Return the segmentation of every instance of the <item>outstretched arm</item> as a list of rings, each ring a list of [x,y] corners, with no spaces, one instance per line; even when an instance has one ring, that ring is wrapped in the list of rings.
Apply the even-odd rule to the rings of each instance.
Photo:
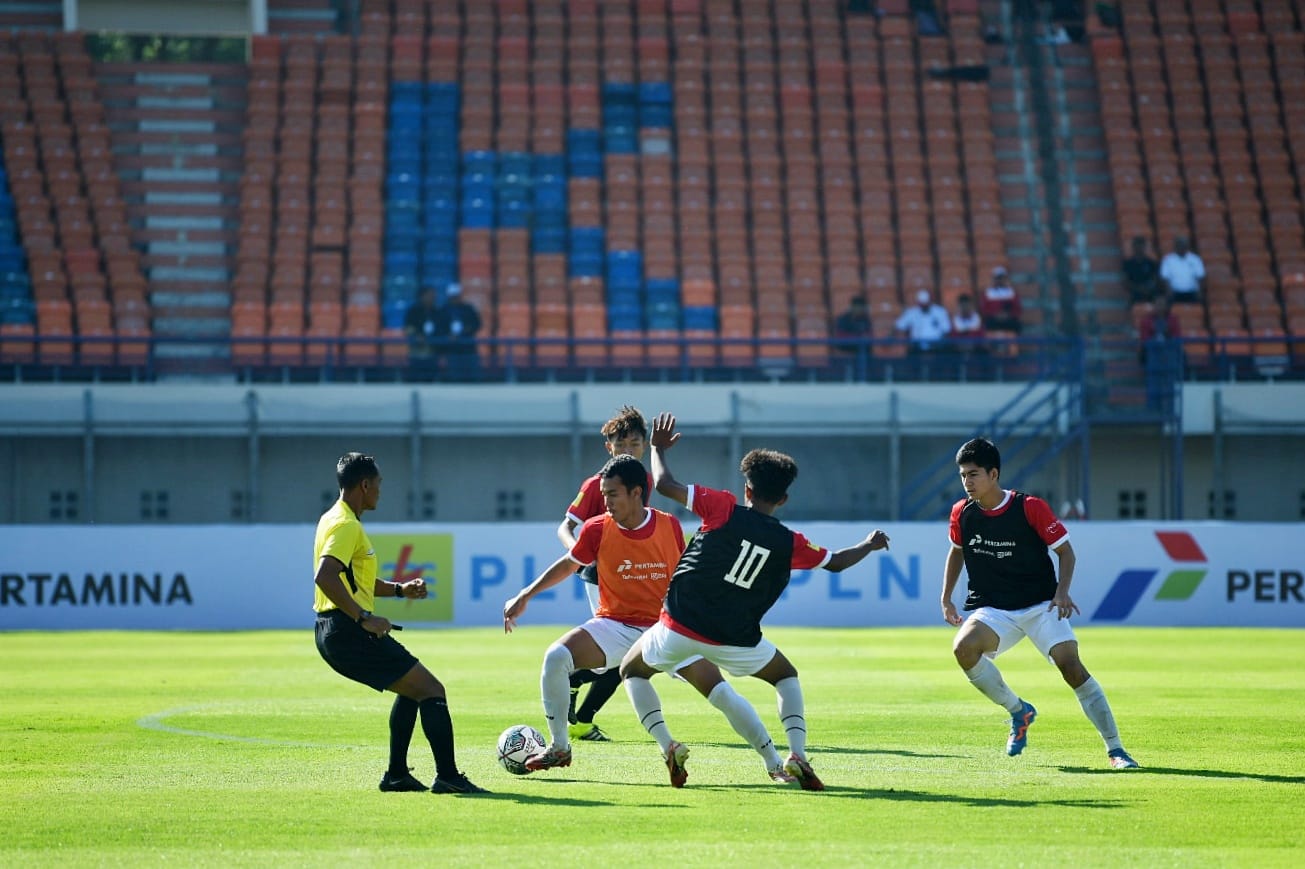
[[[665,453],[679,441],[681,434],[675,431],[675,418],[671,413],[663,412],[654,417],[650,442],[652,453],[652,470],[655,488],[660,494],[683,505],[688,505],[688,487],[674,478],[666,464]]]
[[[830,572],[839,572],[860,562],[871,552],[880,549],[887,549],[889,545],[889,537],[881,530],[877,529],[857,544],[834,552],[825,566]]]
[[[573,574],[581,566],[568,555],[561,557],[551,565],[529,585],[512,598],[505,602],[503,610],[504,628],[505,632],[510,632],[515,627],[517,618],[525,612],[528,601],[539,593],[558,584]]]

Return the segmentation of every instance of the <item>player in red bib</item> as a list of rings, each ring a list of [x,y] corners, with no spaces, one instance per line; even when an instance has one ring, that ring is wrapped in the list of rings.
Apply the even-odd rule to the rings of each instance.
[[[1083,666],[1069,618],[1080,611],[1069,594],[1076,561],[1067,530],[1043,499],[1000,487],[1000,451],[988,440],[975,437],[960,448],[955,458],[966,496],[952,507],[949,530],[951,545],[946,561],[941,602],[944,620],[960,628],[954,642],[954,657],[976,689],[1012,714],[1006,754],[1016,756],[1026,748],[1028,729],[1038,712],[1008,687],[992,660],[1027,636],[1044,656],[1056,665],[1105,743],[1111,768],[1130,769],[1139,766],[1122,747],[1113,715],[1102,688]],[[951,600],[963,566],[967,572],[969,590],[964,609],[972,615],[963,620]],[[1059,561],[1059,580],[1047,551],[1055,551]]]
[[[609,741],[607,737],[595,722],[596,714],[614,694],[620,684],[619,669],[576,670],[570,677],[570,697],[568,711],[571,738],[587,741]],[[647,443],[647,427],[642,413],[634,406],[624,405],[600,429],[608,456],[626,454],[642,461]],[[597,472],[583,482],[578,493],[566,509],[564,517],[557,530],[558,538],[569,552],[575,545],[577,529],[592,517],[601,515],[607,510],[601,491],[601,476]],[[592,612],[596,613],[599,605],[599,583],[596,565],[588,565],[577,574],[583,581]],[[580,687],[586,683],[591,684],[583,702],[576,706]],[[652,491],[652,480],[650,474],[644,493],[645,506]]]
[[[599,473],[606,512],[585,521],[574,546],[517,595],[505,602],[503,613],[505,632],[510,632],[533,596],[562,582],[580,568],[596,564],[600,599],[593,618],[563,636],[546,650],[541,675],[541,695],[550,738],[546,751],[525,761],[531,771],[571,765],[571,751],[567,717],[569,677],[578,669],[616,668],[638,637],[657,620],[670,578],[685,544],[680,522],[671,515],[644,505],[648,474],[641,462],[629,455],[617,455]]]
[[[732,493],[678,483],[667,468],[665,454],[679,439],[673,415],[664,412],[654,420],[651,440],[653,473],[659,493],[690,508],[703,522],[679,560],[658,622],[630,649],[620,669],[637,715],[663,751],[673,787],[682,787],[688,777],[684,765],[689,750],[673,738],[662,714],[660,698],[649,680],[655,673],[675,670],[699,655],[706,660],[682,669],[682,675],[725,715],[733,728],[762,756],[771,779],[781,783],[798,782],[804,790],[824,789],[807,760],[804,702],[796,669],[775,645],[762,636],[760,621],[786,588],[793,570],[820,567],[836,572],[852,567],[872,551],[888,547],[888,537],[878,529],[856,545],[831,553],[784,526],[772,514],[787,501],[787,491],[798,471],[792,457],[770,450],[751,450],[741,462],[746,506],[739,505]],[[787,762],[780,756],[756,711],[710,664],[737,676],[752,675],[775,686],[790,751]]]

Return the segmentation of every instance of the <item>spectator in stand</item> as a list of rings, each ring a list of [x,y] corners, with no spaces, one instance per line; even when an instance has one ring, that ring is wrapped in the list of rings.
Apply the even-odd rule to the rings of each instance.
[[[1022,331],[1022,303],[1017,293],[1010,284],[1007,270],[1003,265],[993,269],[992,285],[986,289],[980,302],[979,311],[986,331],[1002,331],[1018,333]]]
[[[1132,303],[1150,303],[1156,298],[1160,265],[1148,254],[1146,237],[1137,236],[1132,239],[1132,254],[1123,261],[1123,272]]]
[[[867,298],[863,295],[858,295],[851,300],[849,307],[835,318],[834,327],[834,349],[842,353],[852,355],[863,351],[862,343],[872,337],[871,321],[869,317]]]
[[[974,307],[972,297],[967,294],[961,294],[957,300],[957,311],[952,316],[951,340],[962,350],[970,351],[982,348],[985,335],[982,319]]]
[[[1161,262],[1159,273],[1160,278],[1169,295],[1169,302],[1174,303],[1196,304],[1200,302],[1204,289],[1205,269],[1200,256],[1190,249],[1186,238],[1179,236],[1174,239],[1174,250],[1165,256]]]
[[[1152,311],[1139,323],[1139,360],[1144,368],[1148,405],[1153,409],[1167,411],[1172,409],[1174,381],[1181,376],[1183,356],[1180,325],[1177,317],[1172,313],[1168,300],[1163,295],[1155,301]]]
[[[404,328],[409,346],[409,358],[415,380],[434,380],[438,369],[438,334],[439,310],[436,304],[436,290],[427,286],[422,291],[417,301],[412,304],[405,315]]]
[[[445,353],[448,379],[459,381],[477,380],[479,364],[476,336],[481,327],[481,319],[475,307],[462,298],[460,284],[454,283],[447,287],[445,303],[439,308],[436,328],[441,347]]]
[[[911,353],[929,353],[943,348],[946,338],[950,331],[950,318],[943,307],[933,302],[931,292],[927,289],[920,289],[917,293],[917,304],[906,309],[895,322],[895,329],[910,340],[909,348]]]

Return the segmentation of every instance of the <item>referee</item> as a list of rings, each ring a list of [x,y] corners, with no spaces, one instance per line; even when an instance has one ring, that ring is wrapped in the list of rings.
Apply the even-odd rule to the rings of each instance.
[[[378,582],[376,552],[360,521],[361,515],[379,504],[382,478],[373,456],[351,451],[338,460],[336,473],[341,497],[318,521],[314,546],[315,579],[316,645],[323,659],[339,674],[379,691],[390,690],[397,695],[390,714],[390,762],[378,788],[385,792],[426,791],[427,787],[409,773],[407,754],[418,716],[435,758],[436,776],[429,790],[434,793],[473,794],[486,792],[456,769],[453,728],[442,683],[389,634],[396,626],[369,611],[377,594],[422,599],[427,594],[425,579],[417,578],[401,584]]]

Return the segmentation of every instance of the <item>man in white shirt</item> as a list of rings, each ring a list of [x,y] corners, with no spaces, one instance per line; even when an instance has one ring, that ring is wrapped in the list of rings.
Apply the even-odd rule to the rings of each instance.
[[[1159,276],[1168,290],[1172,303],[1199,303],[1202,295],[1205,270],[1202,260],[1197,254],[1189,249],[1187,239],[1177,236],[1174,240],[1174,251],[1165,255],[1160,266]]]
[[[907,309],[900,315],[895,324],[896,330],[910,339],[910,349],[911,353],[930,352],[943,348],[943,339],[951,332],[950,317],[943,307],[933,302],[931,292],[926,289],[920,289],[917,293],[917,304]]]

